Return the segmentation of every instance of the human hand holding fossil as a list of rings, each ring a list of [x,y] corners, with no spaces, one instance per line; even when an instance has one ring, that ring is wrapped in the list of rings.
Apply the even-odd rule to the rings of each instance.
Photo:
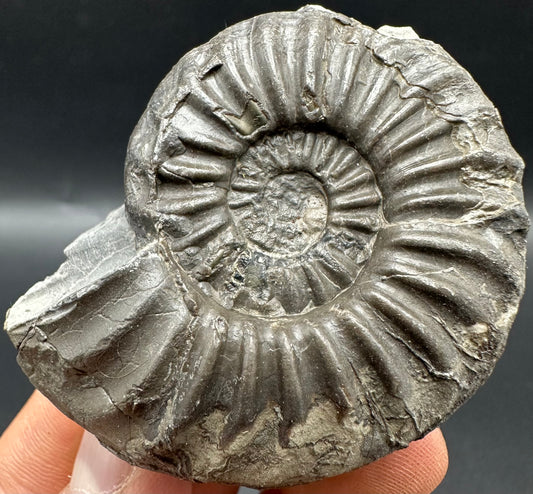
[[[170,494],[193,493],[228,494],[237,492],[238,487],[218,484],[198,484],[131,466],[110,453],[80,427],[62,414],[40,392],[35,392],[0,439],[0,493],[25,493],[100,494],[104,492],[108,494]],[[393,453],[373,463],[343,475],[304,485],[264,492],[291,494],[309,494],[321,492],[350,493],[428,493],[433,491],[442,480],[446,472],[448,463],[446,447],[441,432],[437,429],[421,440],[413,442],[408,448]]]

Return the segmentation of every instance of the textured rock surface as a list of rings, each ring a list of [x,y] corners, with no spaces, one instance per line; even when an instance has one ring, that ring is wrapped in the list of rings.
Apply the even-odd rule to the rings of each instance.
[[[523,163],[507,141],[498,113],[466,71],[436,44],[418,38],[410,28],[385,27],[375,30],[316,6],[294,12],[263,15],[228,28],[210,42],[185,55],[158,87],[131,138],[126,165],[126,205],[66,248],[67,259],[57,273],[34,286],[9,312],[5,327],[19,351],[18,361],[32,382],[64,412],[96,435],[106,447],[133,464],[200,481],[230,482],[259,487],[295,484],[342,473],[378,458],[423,436],[446,418],[486,380],[502,351],[524,287],[526,215],[520,186]]]

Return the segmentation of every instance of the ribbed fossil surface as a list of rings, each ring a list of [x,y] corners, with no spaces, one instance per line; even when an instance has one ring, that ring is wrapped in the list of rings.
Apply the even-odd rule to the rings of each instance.
[[[410,28],[372,28],[319,7],[306,7],[298,11],[263,15],[226,29],[208,43],[185,55],[158,87],[131,138],[126,163],[126,205],[66,248],[67,259],[58,272],[32,288],[9,312],[6,327],[18,350],[18,361],[33,383],[65,413],[96,435],[104,445],[129,462],[190,479],[244,484],[257,487],[290,485],[341,473],[376,459],[423,436],[450,415],[485,381],[501,354],[524,287],[524,256],[527,221],[520,184],[523,164],[508,142],[497,111],[469,75],[438,45],[418,38]]]

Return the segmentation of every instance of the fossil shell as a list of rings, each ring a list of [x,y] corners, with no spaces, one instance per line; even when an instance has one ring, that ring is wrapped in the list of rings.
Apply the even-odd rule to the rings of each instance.
[[[126,165],[126,205],[66,248],[67,260],[55,275],[36,285],[12,307],[5,326],[19,350],[19,363],[30,378],[61,410],[92,432],[116,454],[134,464],[190,479],[244,484],[257,487],[289,485],[345,472],[407,445],[440,424],[486,380],[502,351],[524,287],[524,255],[527,221],[520,184],[523,164],[507,140],[498,113],[469,75],[440,46],[418,38],[410,28],[371,28],[317,6],[293,12],[267,14],[236,24],[181,59],[156,90],[130,141]]]

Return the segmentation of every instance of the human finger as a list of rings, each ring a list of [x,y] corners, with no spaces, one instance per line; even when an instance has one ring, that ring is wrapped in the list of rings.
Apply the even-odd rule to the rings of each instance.
[[[372,463],[345,474],[309,484],[274,490],[267,490],[262,494],[322,494],[328,492],[339,494],[427,494],[433,492],[442,481],[448,468],[448,457],[446,444],[440,429],[436,429],[420,440],[412,442],[407,448],[396,451]]]
[[[82,435],[83,429],[64,415],[46,398],[36,390],[0,438],[0,492],[13,494],[26,493],[56,494],[67,484]]]
[[[214,484],[196,484],[167,475],[135,467],[120,459],[103,447],[93,435],[86,431],[80,446],[73,469],[71,481],[61,494],[99,494],[104,492],[110,494],[234,494],[238,491],[238,486],[225,486]]]

